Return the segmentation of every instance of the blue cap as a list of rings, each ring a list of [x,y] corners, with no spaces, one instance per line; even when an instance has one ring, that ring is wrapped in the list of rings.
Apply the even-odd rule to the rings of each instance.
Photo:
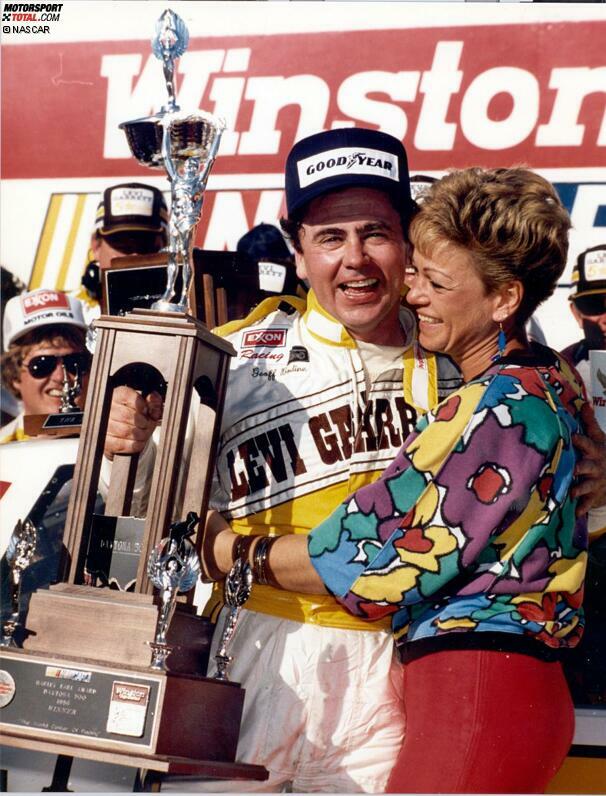
[[[292,218],[293,213],[314,199],[326,193],[350,187],[370,187],[386,192],[391,196],[396,207],[402,212],[414,206],[411,197],[409,176],[406,152],[401,142],[393,136],[379,131],[363,128],[342,128],[318,133],[300,140],[293,146],[286,161],[285,180],[287,215]]]

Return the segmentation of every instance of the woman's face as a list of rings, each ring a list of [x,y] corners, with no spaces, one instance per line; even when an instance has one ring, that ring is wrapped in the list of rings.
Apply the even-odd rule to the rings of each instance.
[[[459,365],[465,377],[470,377],[478,373],[490,364],[491,357],[497,353],[498,323],[508,315],[503,310],[503,298],[500,292],[488,293],[471,261],[469,253],[463,249],[447,243],[436,248],[431,258],[414,251],[411,266],[407,268],[405,281],[409,288],[406,300],[416,311],[418,317],[419,339],[422,346],[428,350],[447,354]]]

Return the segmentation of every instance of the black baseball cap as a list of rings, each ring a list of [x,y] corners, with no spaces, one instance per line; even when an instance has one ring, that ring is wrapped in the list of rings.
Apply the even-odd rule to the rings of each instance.
[[[600,315],[606,312],[606,244],[601,244],[579,253],[572,276],[574,291],[569,298],[583,315]]]
[[[402,212],[413,208],[406,152],[401,142],[391,135],[375,130],[354,127],[337,129],[318,133],[300,140],[292,148],[287,158],[285,172],[285,182],[287,215],[291,218],[312,200],[328,192],[351,187],[370,187],[386,192],[391,196],[395,206]]]
[[[104,191],[102,199],[97,208],[95,223],[95,229],[103,237],[125,232],[137,232],[160,233],[166,235],[168,227],[168,212],[166,203],[162,192],[153,186],[146,184],[133,182],[110,186]]]

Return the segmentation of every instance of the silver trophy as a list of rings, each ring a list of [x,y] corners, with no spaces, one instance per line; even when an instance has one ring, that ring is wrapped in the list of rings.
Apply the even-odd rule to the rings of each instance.
[[[69,414],[82,411],[75,403],[76,399],[81,393],[82,388],[79,372],[76,372],[73,382],[64,365],[63,364],[63,380],[61,392],[60,407],[59,412],[62,414]]]
[[[0,645],[5,647],[17,646],[14,636],[19,624],[21,588],[23,573],[31,563],[37,546],[37,537],[36,528],[30,520],[23,522],[19,519],[12,535],[6,553],[6,558],[9,568],[10,606],[10,616],[3,624]]]
[[[171,208],[169,230],[169,245],[166,289],[161,298],[151,306],[158,311],[186,313],[190,311],[188,295],[193,271],[192,262],[192,249],[196,228],[201,216],[204,190],[219,147],[220,139],[225,126],[222,120],[202,111],[182,112],[176,103],[175,78],[175,60],[181,56],[188,46],[189,34],[183,20],[171,10],[166,10],[157,22],[155,36],[152,42],[152,52],[162,62],[169,101],[155,115],[122,123],[119,127],[124,130],[133,156],[142,164],[154,168],[165,168],[171,184]],[[175,302],[175,281],[179,265],[182,266],[182,289],[180,298]]]
[[[166,660],[173,648],[167,642],[167,635],[171,620],[175,610],[177,593],[189,591],[197,582],[200,572],[200,561],[194,546],[189,538],[194,532],[200,518],[195,512],[190,512],[186,520],[172,525],[169,536],[161,540],[153,549],[148,560],[147,573],[152,583],[160,592],[160,600],[158,617],[156,625],[154,641],[148,642],[152,650],[151,669],[166,671]]]
[[[247,561],[237,558],[225,580],[224,589],[225,602],[229,609],[215,658],[217,669],[215,679],[228,681],[227,670],[234,657],[228,655],[228,646],[235,632],[239,615],[241,608],[250,596],[252,585],[252,573],[251,568]]]

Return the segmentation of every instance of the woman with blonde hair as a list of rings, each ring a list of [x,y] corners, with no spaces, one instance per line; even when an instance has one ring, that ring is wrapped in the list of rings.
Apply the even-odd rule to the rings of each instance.
[[[406,737],[387,789],[392,792],[542,792],[563,761],[573,737],[574,711],[560,662],[562,651],[577,644],[583,629],[582,601],[587,539],[585,519],[576,519],[572,488],[576,456],[571,437],[577,432],[584,391],[577,374],[553,350],[527,342],[523,327],[535,308],[551,294],[565,266],[570,219],[550,183],[527,169],[471,169],[451,173],[429,188],[409,231],[415,254],[407,271],[408,302],[417,312],[420,344],[427,350],[449,354],[462,372],[464,385],[421,419],[393,462],[376,482],[357,491],[306,538],[258,537],[246,550],[257,582],[310,593],[332,592],[352,613],[371,620],[390,615],[396,650],[403,664]],[[218,569],[226,573],[243,547],[220,516],[211,514],[207,531]]]

